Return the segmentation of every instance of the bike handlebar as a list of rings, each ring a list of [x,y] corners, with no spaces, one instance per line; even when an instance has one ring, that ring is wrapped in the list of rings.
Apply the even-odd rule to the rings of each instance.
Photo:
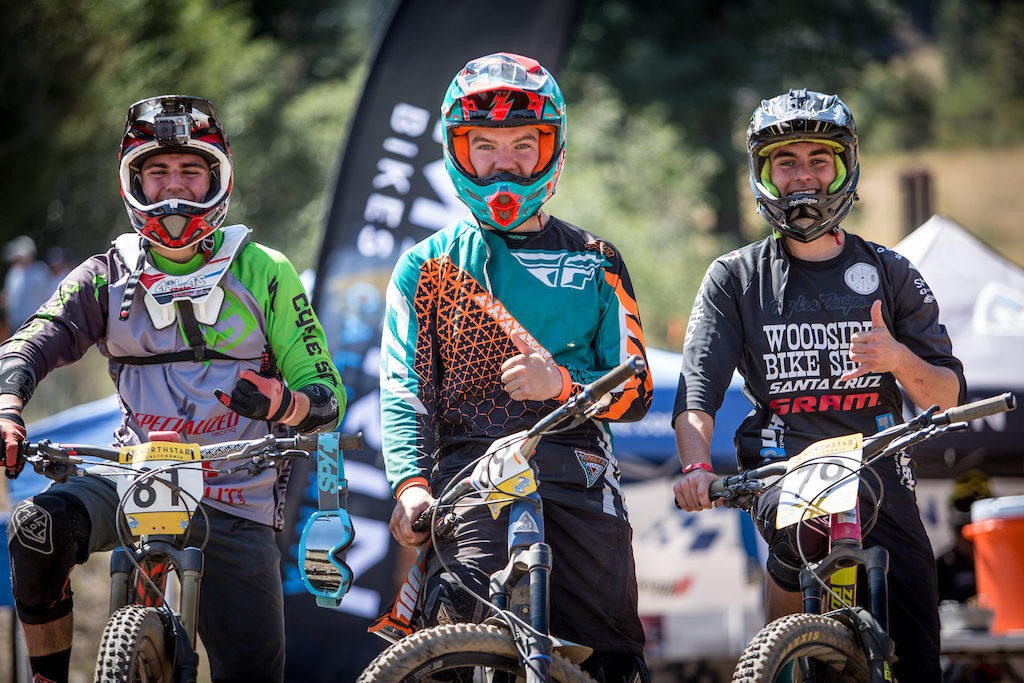
[[[999,413],[1014,410],[1016,406],[1014,394],[1007,392],[1006,393],[951,408],[935,417],[933,423],[944,425],[959,422],[966,422]]]
[[[920,441],[942,434],[952,426],[999,413],[1014,410],[1016,406],[1014,394],[1008,392],[951,408],[941,413],[936,413],[936,406],[907,422],[894,426],[865,439],[865,464],[909,445],[901,437],[921,432]],[[735,475],[716,479],[709,487],[710,500],[725,498],[731,500],[759,494],[762,479],[787,473],[787,461],[778,461]]]
[[[645,366],[643,358],[638,355],[634,355],[601,377],[584,387],[582,393],[586,394],[592,402],[597,402],[617,386],[644,370]]]
[[[233,461],[251,457],[282,455],[293,455],[296,450],[308,454],[316,452],[318,445],[317,434],[299,434],[293,437],[280,438],[269,434],[255,439],[214,443],[199,447],[201,460]],[[69,473],[62,469],[53,469],[47,465],[71,466],[82,462],[81,457],[97,458],[115,463],[119,461],[121,447],[52,443],[46,440],[38,442],[22,441],[20,454],[28,459],[38,473],[58,481]],[[363,443],[362,432],[339,434],[339,449],[344,450],[361,450]]]

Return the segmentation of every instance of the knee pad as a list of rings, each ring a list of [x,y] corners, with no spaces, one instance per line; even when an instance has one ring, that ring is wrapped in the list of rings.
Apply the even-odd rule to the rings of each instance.
[[[774,507],[769,510],[760,510],[752,516],[755,525],[768,545],[768,555],[766,563],[766,570],[779,586],[785,590],[795,592],[800,590],[799,574],[803,564],[803,557],[812,562],[821,559],[828,550],[828,518],[819,518],[777,529],[775,525],[775,511]]]
[[[88,542],[91,526],[86,509],[76,498],[65,494],[45,492],[20,502],[12,512],[8,526],[8,546],[11,563],[12,590],[18,615],[21,621],[28,624],[43,624],[71,613],[72,603],[69,576],[74,563],[83,563],[88,558]]]
[[[426,627],[442,624],[465,623],[477,623],[482,621],[488,611],[486,606],[476,599],[460,585],[452,574],[442,571],[428,578],[424,584],[419,612],[418,627]]]

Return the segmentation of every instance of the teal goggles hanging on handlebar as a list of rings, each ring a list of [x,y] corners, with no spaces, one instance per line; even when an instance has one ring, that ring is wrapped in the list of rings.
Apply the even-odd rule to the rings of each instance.
[[[317,605],[323,607],[337,607],[352,585],[353,573],[345,562],[347,551],[354,539],[354,529],[346,509],[347,495],[347,481],[344,475],[344,465],[338,432],[318,435],[317,478],[319,510],[310,516],[301,534],[299,546],[299,566],[301,578],[308,592],[315,596]]]

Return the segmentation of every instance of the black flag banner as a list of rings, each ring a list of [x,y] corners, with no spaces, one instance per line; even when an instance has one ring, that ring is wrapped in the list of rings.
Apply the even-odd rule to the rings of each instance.
[[[350,400],[342,431],[363,431],[364,450],[343,456],[349,491],[348,506],[357,536],[346,557],[356,579],[338,609],[319,608],[303,586],[297,569],[298,537],[309,514],[316,509],[316,484],[310,463],[297,463],[290,488],[286,531],[283,535],[288,649],[286,681],[354,681],[365,666],[388,643],[365,630],[390,603],[412,559],[392,541],[387,525],[394,503],[384,475],[381,453],[378,358],[386,287],[397,256],[417,241],[467,213],[468,209],[458,200],[445,169],[441,153],[439,108],[450,79],[468,60],[502,50],[530,56],[555,73],[577,20],[578,0],[521,0],[508,4],[461,0],[403,0],[396,8],[379,45],[345,144],[321,249],[313,297],[314,307],[325,329],[332,358],[341,372]]]

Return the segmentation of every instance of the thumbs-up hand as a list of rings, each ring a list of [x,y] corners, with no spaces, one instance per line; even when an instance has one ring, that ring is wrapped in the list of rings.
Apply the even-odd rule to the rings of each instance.
[[[882,316],[882,305],[880,300],[876,300],[871,307],[872,329],[856,333],[851,336],[849,355],[850,360],[860,365],[854,370],[843,374],[839,379],[848,380],[870,373],[896,372],[903,354],[907,351],[906,347],[893,337],[887,327]]]
[[[504,361],[502,367],[501,383],[512,399],[519,401],[532,400],[545,400],[557,397],[562,393],[563,383],[562,373],[554,362],[540,353],[513,331],[511,338],[519,353]]]

